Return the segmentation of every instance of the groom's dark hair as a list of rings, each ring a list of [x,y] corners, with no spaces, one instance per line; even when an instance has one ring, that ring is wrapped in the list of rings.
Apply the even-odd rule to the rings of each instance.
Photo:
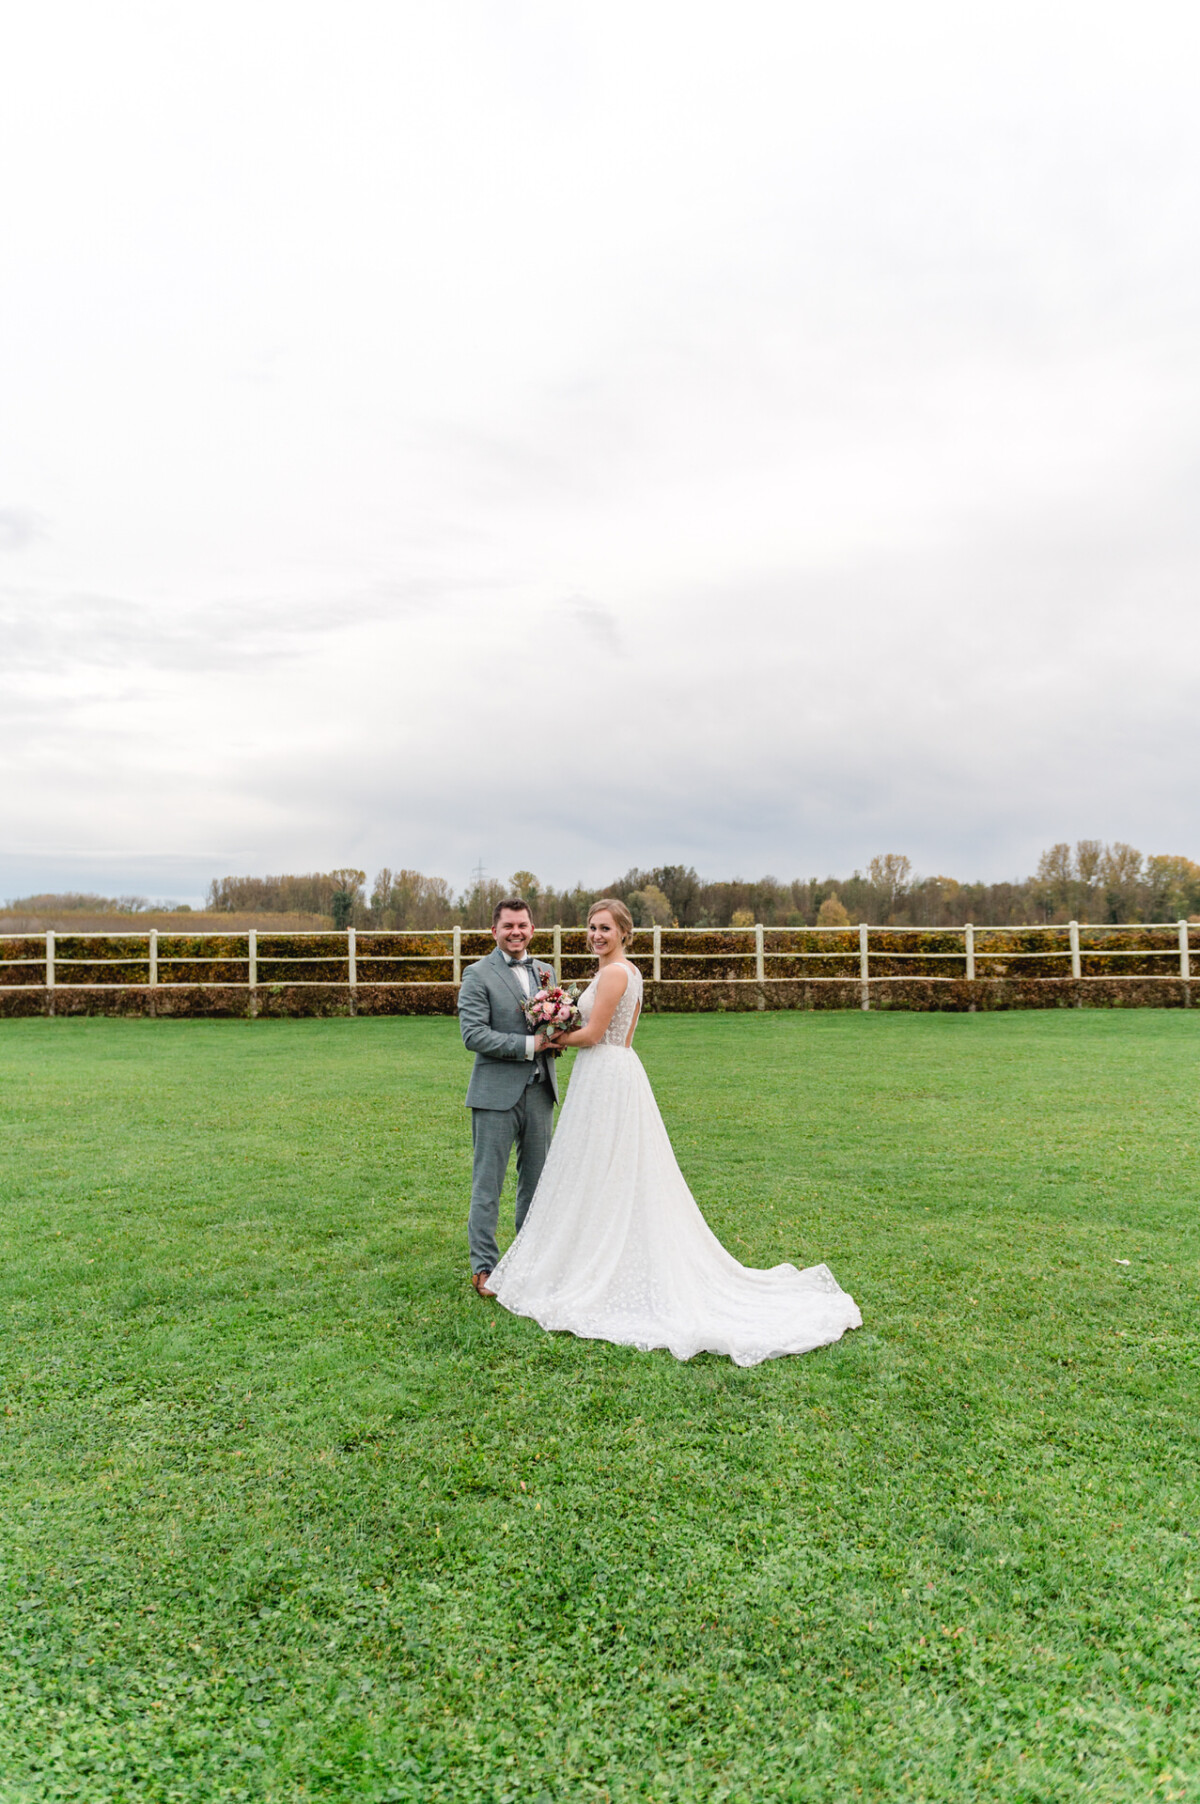
[[[496,926],[503,911],[524,912],[529,915],[531,923],[533,922],[533,912],[529,903],[523,898],[519,896],[511,896],[498,901],[495,905],[492,918],[492,928]]]

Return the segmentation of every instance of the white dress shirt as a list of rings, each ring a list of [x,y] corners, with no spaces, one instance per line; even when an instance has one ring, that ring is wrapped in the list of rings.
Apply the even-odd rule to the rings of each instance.
[[[501,949],[503,958],[513,972],[528,998],[532,998],[536,991],[535,978],[536,974],[531,960],[527,954],[519,961]],[[535,1055],[535,1035],[526,1035],[525,1059],[532,1060]]]

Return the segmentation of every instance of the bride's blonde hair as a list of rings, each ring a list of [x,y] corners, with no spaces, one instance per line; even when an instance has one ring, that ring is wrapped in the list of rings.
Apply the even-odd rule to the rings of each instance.
[[[611,914],[621,934],[623,947],[626,951],[632,943],[634,935],[634,925],[632,917],[627,907],[621,900],[614,898],[603,898],[594,902],[589,909],[587,919],[588,927],[596,913],[606,910]]]

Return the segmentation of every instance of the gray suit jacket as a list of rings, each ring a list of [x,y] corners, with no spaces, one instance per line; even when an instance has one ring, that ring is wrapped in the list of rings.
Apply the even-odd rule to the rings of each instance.
[[[526,1041],[530,1031],[522,1009],[524,991],[497,947],[491,954],[469,967],[463,975],[458,1004],[462,1037],[465,1047],[476,1054],[466,1100],[468,1107],[503,1109],[514,1107],[532,1076],[533,1063],[525,1058]],[[555,1058],[539,1053],[535,1062],[542,1067],[552,1097],[558,1100]],[[531,959],[539,984],[554,980],[553,968],[539,960]]]

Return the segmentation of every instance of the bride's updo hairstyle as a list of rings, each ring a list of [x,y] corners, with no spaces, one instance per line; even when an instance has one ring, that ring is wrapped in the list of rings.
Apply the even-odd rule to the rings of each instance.
[[[607,910],[612,916],[621,935],[623,948],[628,951],[634,936],[634,925],[632,917],[627,907],[621,900],[613,898],[601,898],[593,903],[588,912],[587,920],[589,927],[593,917],[599,912]]]

